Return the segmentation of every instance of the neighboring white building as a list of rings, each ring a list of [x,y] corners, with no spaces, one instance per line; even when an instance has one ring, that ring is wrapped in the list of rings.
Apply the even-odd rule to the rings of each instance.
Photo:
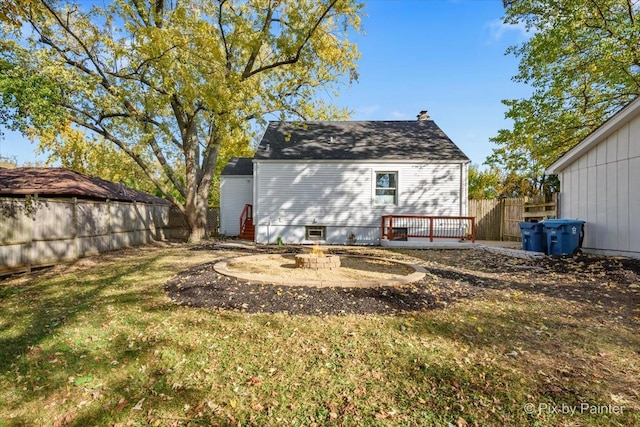
[[[252,159],[246,158],[232,158],[222,171],[220,185],[220,221],[219,230],[220,234],[228,236],[238,236],[240,232],[239,217],[245,205],[253,203],[253,168]]]
[[[360,244],[380,244],[382,215],[396,214],[444,216],[466,216],[468,193],[467,171],[469,159],[426,114],[418,121],[354,121],[332,122],[270,122],[253,159],[253,183],[252,200],[256,243],[312,243],[343,244],[354,241]],[[238,219],[242,209],[239,201],[232,205],[225,189],[221,194],[221,230],[232,230],[232,226],[223,229],[227,217]],[[227,174],[222,177],[221,185],[228,190],[240,176]]]
[[[583,248],[584,252],[626,256],[640,258],[640,98],[629,104],[586,138],[554,162],[547,170],[547,174],[557,174],[561,183],[560,202],[560,214],[562,218],[580,219],[586,221]]]

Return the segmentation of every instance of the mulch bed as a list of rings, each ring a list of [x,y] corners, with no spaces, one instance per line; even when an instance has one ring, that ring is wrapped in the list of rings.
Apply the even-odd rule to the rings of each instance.
[[[300,315],[399,314],[442,308],[462,299],[477,297],[492,290],[518,290],[592,305],[596,311],[635,323],[640,319],[640,260],[586,255],[571,257],[545,257],[537,259],[522,259],[480,250],[399,250],[385,252],[389,257],[422,265],[429,272],[423,280],[403,286],[376,288],[316,288],[301,286],[281,286],[247,283],[220,275],[213,270],[214,263],[227,257],[243,255],[238,249],[231,252],[211,246],[199,246],[193,250],[206,250],[220,256],[213,262],[182,272],[170,280],[165,286],[170,298],[180,305],[196,307],[212,307],[228,310],[238,310],[251,313],[272,313],[281,312]],[[356,253],[360,255],[380,256],[380,250],[337,248],[330,253]],[[284,247],[245,250],[246,254],[265,252],[289,253],[300,249]]]

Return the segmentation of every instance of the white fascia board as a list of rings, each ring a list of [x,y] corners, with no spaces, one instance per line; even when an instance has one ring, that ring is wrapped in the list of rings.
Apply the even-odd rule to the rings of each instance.
[[[640,97],[639,97],[626,106],[588,136],[583,140],[565,153],[544,170],[547,175],[554,175],[560,173],[596,145],[605,139],[634,117],[640,108]]]

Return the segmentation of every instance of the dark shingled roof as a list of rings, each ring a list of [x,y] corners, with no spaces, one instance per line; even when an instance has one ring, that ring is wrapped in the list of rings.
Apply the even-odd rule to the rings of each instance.
[[[167,200],[127,187],[121,184],[87,176],[74,171],[62,168],[22,168],[6,169],[0,168],[0,196],[32,195],[36,194],[40,196],[53,197],[74,197],[92,199],[105,199],[120,201],[165,204],[170,204]]]
[[[419,120],[417,121],[351,121],[331,122],[327,121],[317,122],[270,122],[255,155],[255,159],[288,160],[386,160],[469,161],[469,159],[432,120]]]
[[[252,158],[231,158],[223,170],[221,174],[224,175],[253,175],[253,167]]]

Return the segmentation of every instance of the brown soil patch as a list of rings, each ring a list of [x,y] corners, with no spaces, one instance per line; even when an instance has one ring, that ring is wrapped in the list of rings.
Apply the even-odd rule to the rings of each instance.
[[[169,280],[165,288],[172,299],[182,305],[234,309],[249,312],[281,312],[312,315],[360,313],[382,314],[407,313],[446,307],[459,300],[469,298],[495,299],[497,294],[513,295],[530,294],[544,301],[553,301],[558,310],[570,312],[578,305],[585,315],[600,318],[604,322],[613,316],[618,320],[636,325],[640,318],[640,260],[585,255],[573,257],[544,257],[540,259],[522,259],[480,250],[387,250],[375,248],[335,248],[329,252],[336,254],[372,256],[418,264],[427,270],[427,275],[421,280],[405,285],[389,287],[353,288],[265,285],[234,279],[217,273],[212,267],[216,262],[238,256],[274,253],[291,254],[300,252],[297,248],[264,247],[228,250],[205,245],[193,249],[210,252],[214,257],[213,262],[186,271]],[[367,267],[377,268],[375,264]]]
[[[369,281],[388,280],[413,273],[414,269],[407,265],[388,261],[383,259],[345,256],[341,256],[341,267],[333,270],[322,269],[318,270],[296,268],[295,264],[294,255],[286,254],[275,254],[270,256],[248,259],[241,257],[228,262],[227,267],[232,272],[252,274],[256,280],[263,281],[331,281],[337,283],[347,281]]]

